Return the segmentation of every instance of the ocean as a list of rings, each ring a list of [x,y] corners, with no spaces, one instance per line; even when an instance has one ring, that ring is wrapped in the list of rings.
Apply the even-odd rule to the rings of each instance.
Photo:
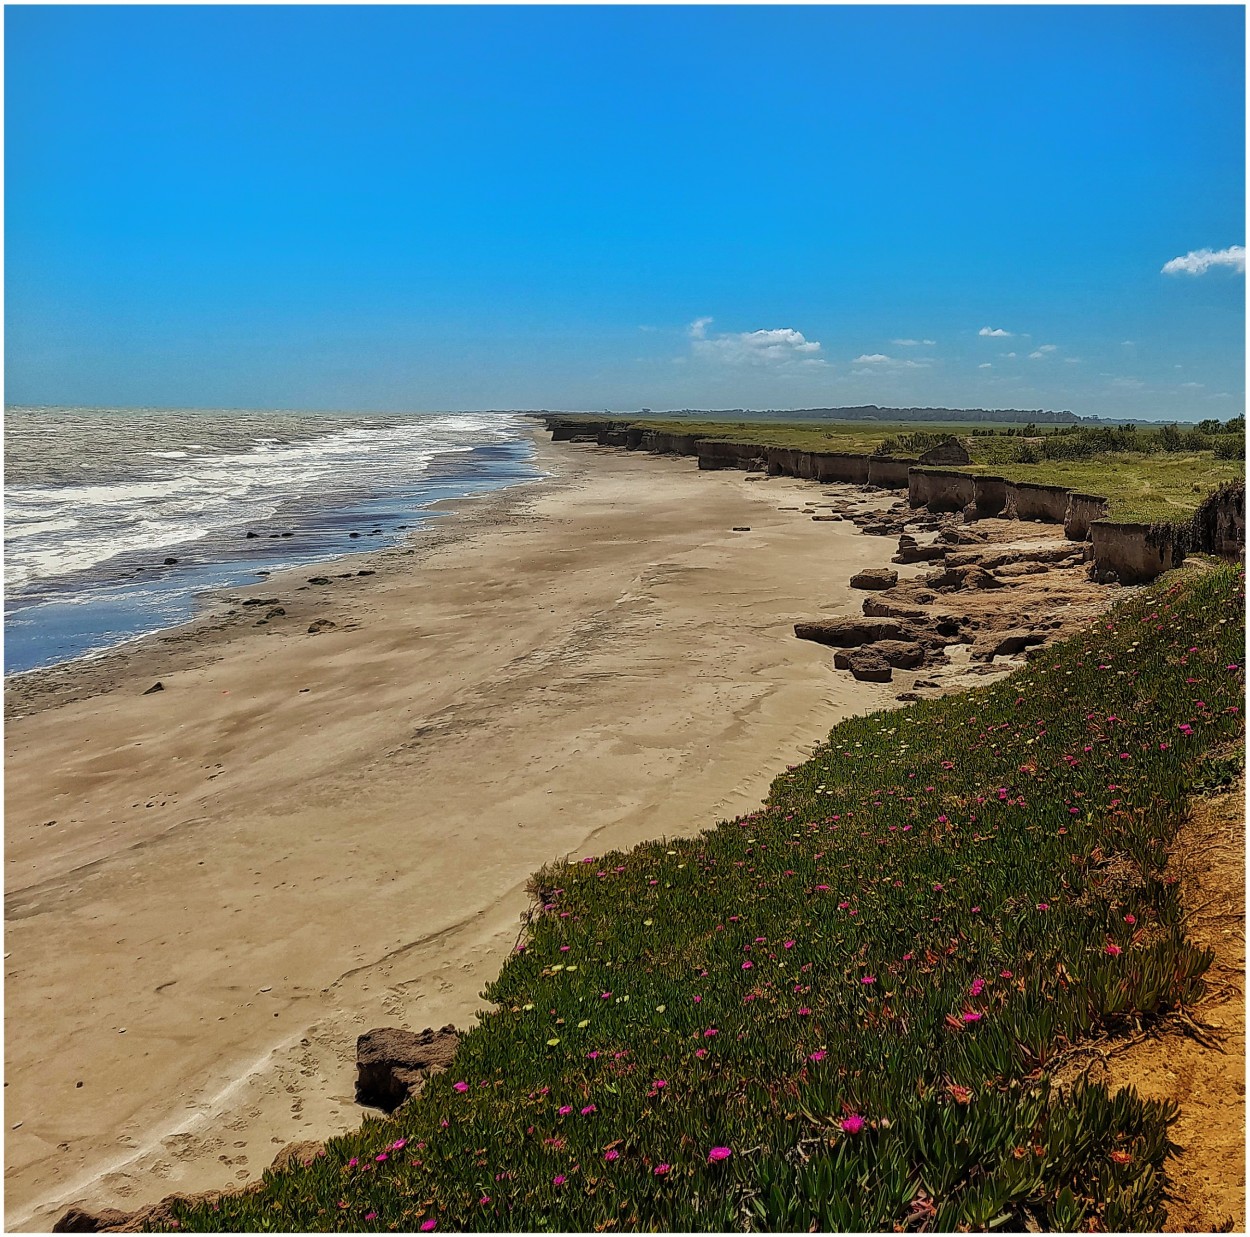
[[[380,415],[374,414],[17,407],[5,413],[5,674],[19,672],[105,651],[131,639],[193,619],[211,590],[257,582],[266,573],[396,544],[439,518],[429,504],[493,490],[537,477],[527,418],[509,413]]]

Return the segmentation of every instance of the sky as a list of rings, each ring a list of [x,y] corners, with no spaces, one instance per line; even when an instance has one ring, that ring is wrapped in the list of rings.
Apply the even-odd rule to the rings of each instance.
[[[784,408],[855,405],[1044,408],[1107,416],[1190,420],[1244,411],[1245,21],[1241,6],[1111,7],[234,7],[5,7],[6,403],[362,410]]]

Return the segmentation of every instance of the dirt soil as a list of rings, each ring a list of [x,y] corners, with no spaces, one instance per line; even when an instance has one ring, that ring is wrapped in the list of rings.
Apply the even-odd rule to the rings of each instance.
[[[1180,1016],[1169,1019],[1160,1032],[1096,1062],[1088,1076],[1117,1089],[1132,1085],[1144,1099],[1173,1099],[1181,1110],[1170,1136],[1181,1150],[1168,1165],[1168,1232],[1246,1231],[1245,1184],[1246,1131],[1245,1114],[1245,786],[1239,781],[1228,792],[1198,799],[1174,846],[1172,861],[1180,877],[1190,940],[1215,951],[1204,998]]]

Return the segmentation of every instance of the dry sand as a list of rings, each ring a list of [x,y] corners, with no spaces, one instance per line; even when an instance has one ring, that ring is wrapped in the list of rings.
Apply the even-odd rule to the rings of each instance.
[[[855,683],[832,669],[830,651],[792,637],[793,620],[860,611],[847,577],[888,557],[893,543],[797,511],[823,487],[738,473],[698,474],[694,461],[539,444],[551,481],[472,502],[414,552],[382,551],[351,563],[376,574],[310,585],[315,569],[272,578],[252,595],[277,598],[287,614],[256,628],[257,606],[62,672],[25,679],[10,694],[6,770],[6,1227],[45,1229],[68,1203],[129,1208],[176,1190],[222,1187],[254,1179],[285,1142],[348,1130],[363,1116],[353,1101],[355,1035],[373,1026],[467,1025],[516,937],[529,873],[557,856],[599,853],[663,834],[689,833],[754,808],[783,764],[801,758],[842,717],[891,703],[898,687]],[[307,624],[324,616],[338,627],[314,637]]]

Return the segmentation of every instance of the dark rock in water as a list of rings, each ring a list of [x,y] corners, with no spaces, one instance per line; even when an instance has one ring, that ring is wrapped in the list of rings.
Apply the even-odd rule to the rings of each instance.
[[[354,531],[349,533],[349,537],[354,538],[358,538],[362,535],[358,531]]]
[[[158,681],[141,693],[145,695],[163,691],[164,690],[162,682]]]
[[[283,532],[281,535],[282,538],[289,538],[294,536],[293,532]]]
[[[272,533],[268,535],[270,539],[277,539],[280,535],[277,533]]]
[[[166,566],[172,565],[176,565],[179,561],[177,557],[167,556],[163,561]]]
[[[427,1078],[446,1069],[451,1064],[459,1043],[459,1032],[450,1024],[436,1031],[428,1027],[418,1034],[397,1028],[377,1028],[359,1036],[357,1043],[357,1066],[356,1099],[358,1103],[391,1111],[398,1107],[421,1087]]]
[[[894,587],[898,581],[898,571],[886,568],[868,568],[858,572],[850,578],[850,587],[866,590],[880,590]]]
[[[337,625],[333,621],[326,619],[320,619],[313,622],[308,629],[308,634],[318,634],[325,631],[335,629]]]
[[[310,577],[308,581],[310,584],[321,585],[325,585],[330,583],[330,579],[324,576]]]
[[[249,530],[245,535],[245,539],[256,539],[261,535],[253,531]]]

